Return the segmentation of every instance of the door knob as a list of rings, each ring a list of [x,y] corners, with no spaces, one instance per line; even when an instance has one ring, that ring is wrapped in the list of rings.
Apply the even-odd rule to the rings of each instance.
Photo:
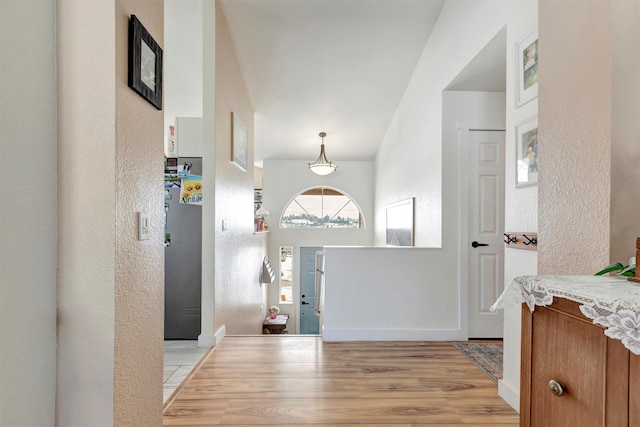
[[[564,389],[562,385],[562,384],[555,380],[551,380],[549,383],[549,387],[552,393],[557,396],[562,396],[564,393]]]
[[[309,303],[305,301],[302,301],[301,304],[304,305],[309,305]]]
[[[477,241],[473,241],[471,245],[472,247],[476,248],[482,246],[489,246],[489,244],[479,243]]]

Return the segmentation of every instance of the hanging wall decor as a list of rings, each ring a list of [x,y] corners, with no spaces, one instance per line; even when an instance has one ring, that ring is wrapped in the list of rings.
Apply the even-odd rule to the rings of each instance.
[[[516,105],[520,106],[536,98],[538,94],[538,33],[537,28],[528,33],[525,37],[516,44],[516,56],[517,62],[516,66],[517,74],[517,82]]]
[[[247,130],[246,128],[239,118],[237,114],[232,112],[232,153],[231,160],[245,172],[247,169],[247,158],[248,136]]]
[[[522,187],[538,184],[538,170],[539,166],[538,149],[538,123],[537,116],[526,121],[521,123],[516,126],[516,151],[517,155],[516,162],[516,187]]]
[[[414,197],[391,204],[386,207],[386,242],[388,246],[414,246]]]
[[[155,106],[158,110],[162,110],[162,50],[155,40],[154,40],[135,15],[131,15],[129,22],[128,76],[128,86],[139,94],[150,103]]]

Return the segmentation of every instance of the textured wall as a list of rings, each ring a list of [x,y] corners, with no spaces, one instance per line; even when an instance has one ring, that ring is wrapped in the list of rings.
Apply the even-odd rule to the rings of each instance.
[[[156,426],[162,423],[163,297],[162,112],[157,110],[127,87],[127,46],[129,14],[136,14],[161,46],[163,37],[163,0],[82,2],[58,1],[58,54],[59,84],[58,122],[59,162],[58,176],[59,236],[58,330],[58,368],[56,424],[65,426],[116,425]],[[136,241],[136,211],[147,211],[151,217],[151,240],[143,242]]]
[[[1,180],[3,187],[0,217],[0,233],[2,240],[0,248],[0,426],[54,426],[55,417],[56,341],[56,120],[55,0],[3,1],[0,16],[0,137]]]
[[[640,63],[640,50],[636,47],[640,38],[640,2],[628,0],[613,2],[613,99],[612,112],[611,197],[611,251],[610,260],[626,263],[634,253],[636,237],[640,237],[640,161],[640,88],[638,73]]]
[[[128,41],[127,32],[129,16],[135,14],[159,45],[163,47],[163,0],[116,0],[116,61],[116,235],[115,332],[114,425],[161,426],[162,402],[164,287],[163,149],[163,114],[127,86],[127,57]],[[151,219],[151,238],[147,241],[137,241],[137,212],[148,212]]]
[[[261,334],[263,317],[266,313],[266,287],[259,284],[259,270],[266,250],[264,235],[253,235],[254,216],[253,211],[253,145],[254,113],[222,10],[216,0],[216,198],[216,248],[215,323],[217,327],[225,325],[227,334]],[[248,145],[247,172],[241,169],[231,162],[231,112],[236,113],[247,129],[248,135]],[[221,221],[226,220],[227,230],[222,232]]]
[[[541,168],[539,174],[539,234],[540,240],[538,269],[540,274],[591,274],[608,263],[610,244],[611,153],[612,37],[611,0],[590,2],[587,7],[577,7],[573,0],[540,0],[539,5],[539,43],[540,47],[539,98],[539,131]]]

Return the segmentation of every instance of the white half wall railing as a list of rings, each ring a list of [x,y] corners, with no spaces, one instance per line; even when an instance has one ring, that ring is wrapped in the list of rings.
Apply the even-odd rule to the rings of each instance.
[[[462,310],[457,258],[439,248],[353,247],[324,247],[324,268],[323,341],[379,340],[384,341],[423,341],[467,340],[466,322],[466,308]]]

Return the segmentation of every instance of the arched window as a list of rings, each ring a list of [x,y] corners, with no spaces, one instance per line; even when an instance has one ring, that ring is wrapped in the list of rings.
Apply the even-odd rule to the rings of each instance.
[[[325,187],[317,187],[305,191],[295,196],[284,210],[280,223],[280,228],[364,228],[364,218],[358,205],[348,196],[338,190]]]

